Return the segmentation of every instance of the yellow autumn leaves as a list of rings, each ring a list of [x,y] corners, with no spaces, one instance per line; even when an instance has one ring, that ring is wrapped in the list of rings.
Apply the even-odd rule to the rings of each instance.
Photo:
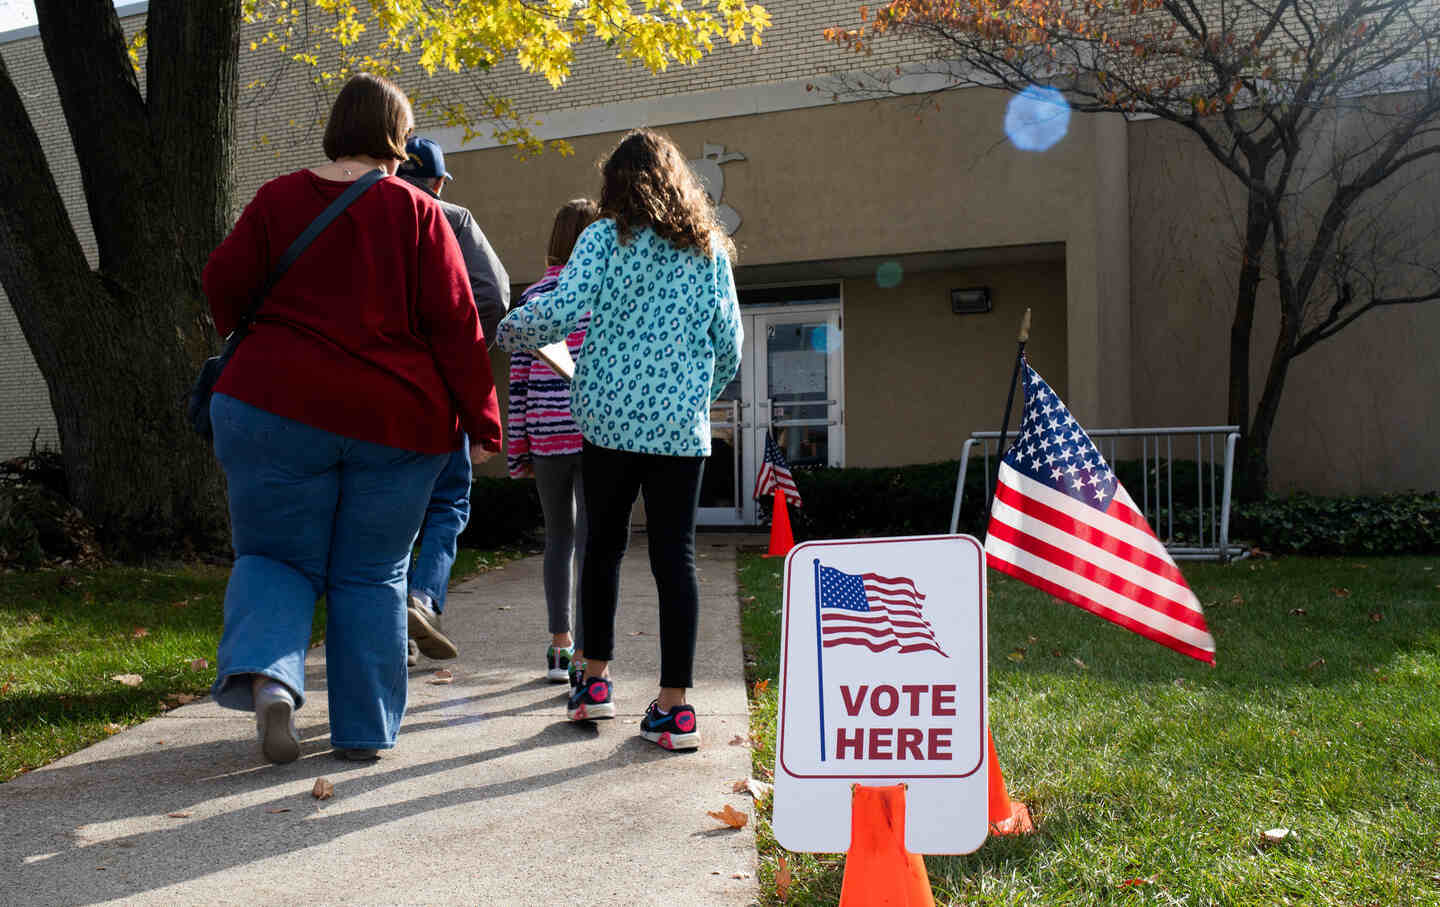
[[[361,43],[371,46],[371,64],[413,61],[429,74],[442,70],[486,69],[512,57],[524,71],[541,75],[553,86],[560,86],[570,74],[576,46],[589,37],[609,44],[618,58],[638,63],[652,72],[662,72],[674,63],[695,63],[719,41],[735,44],[748,40],[758,46],[771,18],[763,6],[743,0],[643,0],[635,4],[620,0],[458,0],[442,4],[419,0],[246,0],[243,7],[247,24],[262,23],[269,29],[259,44],[275,44],[299,62],[311,63],[331,55],[316,53],[317,46],[340,47],[342,69],[361,59],[348,50]]]

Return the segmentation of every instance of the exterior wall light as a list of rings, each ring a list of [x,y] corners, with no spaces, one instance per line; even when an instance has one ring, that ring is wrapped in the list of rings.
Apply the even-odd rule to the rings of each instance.
[[[950,289],[950,298],[952,313],[957,315],[968,314],[981,314],[990,312],[992,308],[990,289],[986,287]]]

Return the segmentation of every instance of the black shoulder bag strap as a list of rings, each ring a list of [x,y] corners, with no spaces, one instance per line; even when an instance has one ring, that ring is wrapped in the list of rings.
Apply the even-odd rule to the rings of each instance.
[[[268,276],[265,282],[256,293],[252,305],[240,319],[227,339],[228,352],[233,352],[233,346],[245,335],[258,316],[259,311],[269,293],[298,257],[318,235],[326,229],[337,217],[365,192],[387,175],[383,170],[375,169],[366,173],[352,182],[300,235],[286,250]]]

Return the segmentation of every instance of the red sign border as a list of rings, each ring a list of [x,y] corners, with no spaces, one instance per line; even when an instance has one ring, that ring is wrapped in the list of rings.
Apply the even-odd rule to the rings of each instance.
[[[972,536],[958,534],[946,535],[890,537],[880,539],[832,540],[799,543],[785,560],[785,571],[788,578],[790,560],[802,549],[844,545],[853,545],[935,540],[955,540],[968,541],[975,546],[980,556],[977,584],[980,592],[978,608],[980,649],[979,665],[981,673],[980,696],[979,757],[973,769],[963,773],[939,775],[932,774],[799,774],[789,769],[785,762],[785,713],[788,703],[787,688],[791,610],[788,583],[786,588],[784,637],[782,643],[781,686],[782,704],[777,742],[778,761],[782,770],[790,777],[805,779],[847,779],[861,781],[872,779],[904,779],[917,781],[967,778],[978,772],[984,761],[986,746],[986,693],[984,680],[988,641],[984,632],[986,611],[984,587],[986,565],[983,546]]]

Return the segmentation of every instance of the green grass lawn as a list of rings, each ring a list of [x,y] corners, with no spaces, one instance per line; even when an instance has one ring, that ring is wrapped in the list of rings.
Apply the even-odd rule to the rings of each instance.
[[[1039,830],[1025,838],[992,838],[973,855],[926,858],[937,904],[1440,905],[1440,558],[1289,558],[1181,567],[1201,601],[1216,642],[1218,667],[1211,669],[992,571],[988,616],[991,725],[1010,796],[1029,804]],[[742,620],[752,681],[761,681],[751,704],[756,776],[768,779],[774,767],[781,580],[781,561],[746,555],[741,558]],[[787,854],[794,877],[786,904],[834,904],[844,869],[840,855]],[[777,903],[773,876],[780,849],[770,832],[768,800],[757,811],[764,903]],[[1261,833],[1277,826],[1293,830],[1288,840],[1268,845]]]
[[[222,604],[229,568],[185,565],[162,568],[47,569],[0,574],[0,782],[57,759],[207,691],[215,676],[214,660],[222,623]],[[521,555],[517,552],[461,549],[452,573],[453,584]],[[325,618],[323,600],[316,610],[313,639],[322,639]],[[140,683],[133,687],[112,678],[138,674]]]

